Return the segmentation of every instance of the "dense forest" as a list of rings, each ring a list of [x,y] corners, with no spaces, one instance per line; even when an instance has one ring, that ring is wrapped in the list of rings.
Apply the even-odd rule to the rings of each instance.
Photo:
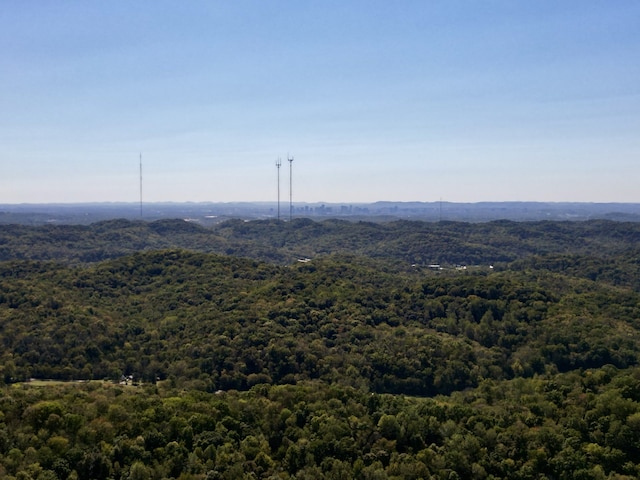
[[[291,222],[231,220],[209,229],[176,219],[148,223],[117,220],[82,226],[0,226],[0,384],[0,477],[22,479],[93,479],[336,478],[620,479],[640,477],[640,224],[615,222],[491,222],[486,224],[405,222],[377,223],[297,220]]]
[[[640,240],[640,222],[618,222],[599,220],[584,222],[525,222],[497,221],[486,223],[396,221],[387,223],[359,222],[332,219],[319,222],[301,218],[291,222],[230,220],[208,228],[179,219],[145,222],[120,219],[101,222],[89,225],[46,225],[38,227],[19,225],[2,225],[0,229],[0,260],[22,259],[63,261],[72,264],[96,262],[145,250],[176,248],[206,253],[214,253],[244,257],[286,265],[298,259],[331,254],[348,254],[372,258],[383,261],[416,264],[481,264],[509,262],[532,256],[557,255],[587,256],[596,260],[607,259],[631,252],[637,253]]]

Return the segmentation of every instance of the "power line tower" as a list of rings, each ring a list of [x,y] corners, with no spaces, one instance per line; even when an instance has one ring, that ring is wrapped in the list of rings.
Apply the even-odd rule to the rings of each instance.
[[[276,161],[277,173],[277,219],[280,220],[280,174],[281,160],[279,157]]]
[[[294,158],[292,155],[290,158],[288,154],[287,158],[290,167],[289,171],[290,177],[290,222],[292,219],[293,210],[292,195],[292,165]]]

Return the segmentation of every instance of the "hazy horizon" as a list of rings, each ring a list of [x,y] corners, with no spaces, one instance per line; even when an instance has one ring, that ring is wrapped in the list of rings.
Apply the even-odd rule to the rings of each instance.
[[[480,201],[458,202],[443,200],[430,201],[414,200],[399,201],[393,200],[377,200],[369,202],[327,201],[322,200],[311,202],[305,201],[293,202],[293,205],[363,205],[386,204],[423,204],[428,205],[449,204],[454,205],[511,204],[572,205],[640,205],[640,202],[593,202],[555,201]],[[140,201],[119,201],[88,201],[66,202],[26,202],[12,203],[8,202],[0,203],[0,206],[45,206],[104,205],[126,205],[136,207],[140,205]],[[233,201],[167,201],[160,200],[143,202],[144,205],[159,205],[166,204],[187,205],[191,204],[200,205],[216,205],[237,204],[260,205],[277,205],[277,200]],[[282,208],[289,208],[289,200],[280,202]]]
[[[640,29],[639,2],[526,2],[410,1],[399,4],[379,1],[305,3],[295,2],[169,2],[49,3],[8,1],[0,16],[1,70],[0,75],[0,204],[113,203],[139,201],[139,161],[142,154],[144,202],[276,202],[277,158],[281,158],[281,201],[289,200],[289,155],[293,155],[293,203],[372,203],[388,197],[400,202],[493,202],[638,203],[640,171]]]

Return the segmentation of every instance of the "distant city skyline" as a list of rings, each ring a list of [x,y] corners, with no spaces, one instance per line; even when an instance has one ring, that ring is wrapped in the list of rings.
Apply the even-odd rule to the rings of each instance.
[[[247,220],[268,219],[288,222],[300,218],[318,220],[333,218],[344,220],[389,221],[404,219],[432,222],[447,221],[482,222],[500,220],[523,221],[556,220],[564,221],[609,220],[640,222],[640,203],[485,202],[471,203],[438,202],[316,203],[299,203],[293,206],[292,218],[288,213],[278,217],[277,202],[200,202],[168,202],[146,203],[142,217],[136,202],[40,204],[0,204],[0,224],[89,224],[104,220],[123,219],[148,221],[172,219],[180,219],[205,226],[219,223],[233,218]]]
[[[123,2],[6,2],[0,21],[0,203],[138,202],[141,187],[145,202],[236,202],[277,201],[275,159],[295,155],[293,202],[367,203],[379,200],[435,202],[531,201],[550,202],[640,202],[640,3],[633,1],[504,2],[437,1],[263,2]],[[282,200],[289,197],[288,170],[282,176]],[[138,182],[144,161],[143,186]]]

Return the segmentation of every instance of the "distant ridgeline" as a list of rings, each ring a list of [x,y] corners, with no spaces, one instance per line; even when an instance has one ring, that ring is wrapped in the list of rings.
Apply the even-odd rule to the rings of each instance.
[[[88,225],[0,225],[0,261],[17,260],[50,260],[70,264],[92,263],[141,251],[182,248],[196,252],[223,254],[285,265],[304,259],[333,255],[350,255],[384,263],[388,269],[426,268],[436,265],[449,267],[464,266],[500,267],[508,265],[510,269],[540,268],[577,274],[593,279],[605,279],[614,283],[633,284],[637,257],[640,246],[640,223],[599,220],[576,222],[516,222],[503,220],[484,223],[397,221],[383,222],[352,222],[336,219],[317,221],[303,218],[295,219],[291,222],[268,220],[228,220],[206,228],[196,223],[178,219],[159,220],[150,222],[123,219],[103,221]]]

